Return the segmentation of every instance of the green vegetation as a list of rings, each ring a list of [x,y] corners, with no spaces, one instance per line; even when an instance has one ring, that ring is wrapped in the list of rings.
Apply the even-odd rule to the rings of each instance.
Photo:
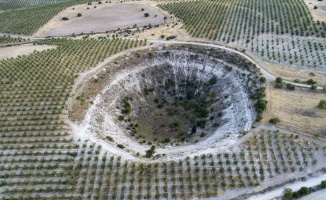
[[[16,38],[8,36],[0,36],[0,45],[9,45],[13,43],[17,43],[26,41],[25,39],[21,38]]]
[[[307,187],[301,187],[299,190],[292,193],[292,196],[288,197],[288,199],[297,199],[307,195],[310,193],[310,189]]]
[[[285,188],[284,191],[284,197],[287,199],[291,199],[293,195],[293,190],[290,188]]]
[[[283,79],[281,77],[277,77],[275,81],[276,83],[275,84],[275,88],[282,88],[283,86]]]
[[[81,17],[82,15],[82,13],[78,13],[77,16],[77,17]]]
[[[66,21],[70,19],[67,17],[62,17],[62,20]]]
[[[320,100],[320,101],[317,106],[318,108],[322,109],[326,109],[326,100]]]
[[[307,84],[312,85],[314,85],[318,83],[315,81],[316,80],[310,79],[306,81]]]
[[[269,122],[273,124],[276,124],[280,122],[280,119],[276,117],[274,117],[270,119]]]
[[[287,83],[286,86],[287,89],[290,90],[295,90],[295,86],[293,84],[289,83]]]
[[[145,18],[146,17],[149,17],[149,13],[144,13]]]
[[[148,158],[152,157],[155,152],[155,147],[153,144],[150,149],[146,150],[146,152],[145,156]]]
[[[312,90],[316,90],[317,89],[317,85],[313,84],[315,85],[311,85],[310,89]]]
[[[132,109],[131,110],[131,105],[129,101],[132,101],[132,98],[125,97],[123,100],[123,108],[122,113],[127,114],[129,114],[130,113]]]

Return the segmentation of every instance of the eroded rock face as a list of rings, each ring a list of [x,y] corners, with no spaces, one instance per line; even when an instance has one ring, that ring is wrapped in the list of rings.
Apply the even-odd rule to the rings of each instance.
[[[102,92],[95,97],[93,105],[88,110],[82,125],[89,132],[95,133],[104,137],[108,136],[116,142],[123,145],[129,150],[142,153],[148,146],[153,144],[157,146],[156,152],[167,154],[172,149],[189,148],[193,145],[203,143],[204,146],[215,143],[220,138],[236,134],[244,130],[249,130],[255,117],[249,97],[257,88],[256,77],[252,73],[253,66],[240,60],[239,66],[234,65],[238,61],[236,57],[226,56],[224,60],[218,58],[222,57],[218,52],[206,50],[200,52],[181,49],[171,49],[139,54],[134,58],[128,58],[128,66],[112,75]],[[166,148],[170,145],[177,147],[172,148]]]

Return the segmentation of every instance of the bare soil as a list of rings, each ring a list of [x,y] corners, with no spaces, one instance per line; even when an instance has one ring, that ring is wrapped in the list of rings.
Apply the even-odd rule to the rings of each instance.
[[[135,26],[139,27],[142,26],[163,24],[164,20],[164,14],[153,8],[143,4],[131,2],[132,3],[120,3],[110,4],[106,3],[89,5],[85,4],[67,8],[67,9],[61,12],[51,20],[34,35],[40,37],[51,36],[65,36],[74,34],[103,32],[121,29],[131,28]],[[67,21],[62,20],[63,17],[69,17]],[[78,12],[82,14],[82,17],[77,17]],[[146,12],[150,15],[147,17],[143,16]]]
[[[27,55],[32,53],[35,51],[41,51],[49,49],[53,49],[57,47],[53,46],[45,45],[36,45],[30,44],[27,44],[23,45],[7,47],[4,47],[0,48],[0,60],[8,58],[14,58],[18,56]]]
[[[307,5],[308,8],[315,20],[326,21],[326,3],[325,1],[309,0],[304,0],[304,1]],[[314,6],[317,6],[318,8],[319,9],[314,9]]]

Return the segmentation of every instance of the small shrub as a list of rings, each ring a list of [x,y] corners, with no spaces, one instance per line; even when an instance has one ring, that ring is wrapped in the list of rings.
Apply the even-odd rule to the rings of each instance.
[[[293,196],[293,190],[289,188],[285,188],[284,191],[284,197],[288,199],[291,199]]]
[[[311,79],[310,79],[306,81],[307,84],[312,85],[317,84],[317,82],[315,80]]]
[[[282,88],[283,86],[283,79],[281,77],[277,77],[275,81],[276,83],[275,84],[275,88]]]
[[[320,182],[322,183],[320,184],[321,188],[326,189],[326,180]]]
[[[316,6],[314,6],[314,9],[318,9],[318,7]]]
[[[150,149],[146,150],[145,154],[146,152],[146,155],[144,155],[148,158],[152,157],[152,156],[155,152],[155,147],[153,144]]]
[[[276,83],[283,83],[283,79],[281,77],[277,77],[276,79]]]
[[[287,83],[286,86],[287,89],[290,90],[295,90],[295,86],[293,84],[289,83]]]
[[[317,106],[318,108],[322,109],[326,109],[326,100],[320,100],[320,101]]]
[[[118,144],[117,147],[122,149],[125,148],[124,145],[120,144]]]
[[[314,84],[313,86],[312,84],[310,89],[312,90],[316,90],[317,89],[317,85]]]
[[[161,35],[161,39],[165,38],[165,35]]]
[[[274,117],[270,119],[269,122],[273,124],[276,124],[280,122],[280,119],[276,117]]]
[[[266,78],[264,77],[262,77],[258,80],[262,83],[265,83],[266,82]]]
[[[66,21],[70,19],[67,17],[62,17],[62,20]]]
[[[82,13],[78,13],[77,16],[77,17],[81,17],[82,15]]]
[[[149,17],[149,13],[144,13],[145,18],[146,17]]]

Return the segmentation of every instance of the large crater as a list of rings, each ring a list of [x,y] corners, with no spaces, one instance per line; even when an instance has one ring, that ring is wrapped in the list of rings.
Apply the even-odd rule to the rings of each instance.
[[[128,152],[135,156],[143,156],[152,145],[156,146],[154,158],[170,158],[183,156],[192,153],[203,153],[218,149],[226,150],[234,143],[241,132],[250,130],[255,117],[254,104],[249,97],[254,95],[260,89],[259,77],[255,67],[250,63],[238,56],[221,50],[190,46],[175,46],[133,53],[114,62],[88,81],[89,85],[81,90],[77,99],[83,99],[89,102],[89,108],[85,109],[84,118],[80,123],[78,131],[86,135],[91,135],[102,139],[109,149],[115,148],[115,153]]]

